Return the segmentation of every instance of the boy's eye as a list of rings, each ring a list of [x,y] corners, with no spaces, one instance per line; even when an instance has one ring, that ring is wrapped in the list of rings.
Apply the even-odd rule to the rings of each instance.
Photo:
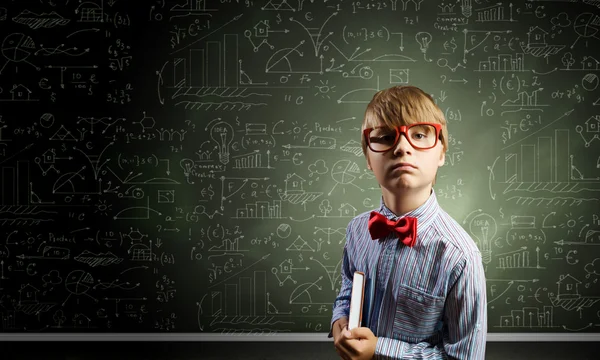
[[[422,125],[420,126],[419,125],[411,127],[409,131],[411,138],[419,140],[425,139],[429,136],[434,134],[435,130],[432,126],[428,125]]]
[[[420,139],[426,138],[427,136],[427,134],[421,133],[414,133],[413,136],[413,138]]]
[[[370,133],[370,140],[371,142],[382,143],[391,143],[395,141],[396,134],[395,131],[385,130],[376,129]]]

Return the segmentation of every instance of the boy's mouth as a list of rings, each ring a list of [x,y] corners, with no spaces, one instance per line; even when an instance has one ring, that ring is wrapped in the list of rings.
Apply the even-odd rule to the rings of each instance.
[[[413,164],[406,162],[395,163],[391,168],[391,170],[394,170],[399,168],[412,169],[416,169],[416,165],[415,167]]]

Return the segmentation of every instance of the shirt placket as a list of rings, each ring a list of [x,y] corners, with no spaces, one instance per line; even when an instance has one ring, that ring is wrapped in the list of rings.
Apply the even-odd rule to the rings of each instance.
[[[377,277],[376,284],[378,304],[379,304],[377,314],[376,333],[380,335],[381,314],[381,310],[389,284],[389,279],[391,274],[390,270],[392,266],[397,244],[393,235],[389,235],[384,242],[384,246],[379,258],[377,270]]]

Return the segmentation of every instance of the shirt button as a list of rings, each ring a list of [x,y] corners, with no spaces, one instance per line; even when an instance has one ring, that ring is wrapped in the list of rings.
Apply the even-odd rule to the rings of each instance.
[[[417,298],[418,301],[422,301],[423,299],[423,298],[420,294]]]

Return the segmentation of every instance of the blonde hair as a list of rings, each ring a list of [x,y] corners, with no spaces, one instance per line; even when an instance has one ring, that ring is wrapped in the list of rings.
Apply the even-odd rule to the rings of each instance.
[[[392,128],[401,125],[408,125],[419,122],[428,122],[439,123],[443,126],[439,136],[443,146],[443,151],[446,152],[448,148],[448,136],[447,123],[443,113],[434,101],[432,97],[416,86],[405,85],[403,86],[396,86],[378,91],[373,97],[366,109],[361,130],[361,143],[363,152],[366,156],[367,144],[363,134],[364,129],[379,126],[384,126]]]

